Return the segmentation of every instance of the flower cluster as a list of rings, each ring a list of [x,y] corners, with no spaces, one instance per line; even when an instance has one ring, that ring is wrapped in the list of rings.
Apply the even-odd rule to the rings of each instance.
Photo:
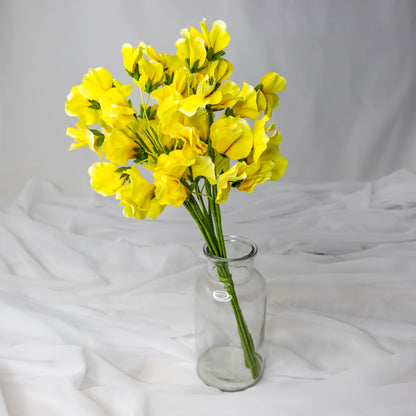
[[[272,112],[278,105],[278,93],[286,87],[286,79],[273,72],[265,74],[255,87],[245,81],[241,87],[229,79],[233,68],[232,64],[223,57],[230,38],[223,21],[215,21],[209,31],[205,19],[200,23],[200,31],[192,27],[181,31],[182,36],[176,43],[176,55],[157,53],[152,46],[141,43],[136,47],[126,43],[122,47],[124,68],[137,88],[141,98],[141,105],[136,110],[128,97],[132,94],[132,85],[122,85],[104,68],[90,69],[80,84],[72,88],[65,106],[66,114],[80,118],[75,128],[68,128],[67,134],[74,139],[71,149],[87,146],[97,154],[100,160],[90,167],[91,187],[104,196],[113,195],[120,201],[124,215],[140,219],[157,217],[166,205],[181,206],[191,197],[206,196],[217,205],[226,201],[232,187],[245,192],[252,192],[255,186],[269,180],[277,180],[283,175],[288,161],[279,152],[281,137],[274,124],[269,124]],[[154,181],[145,180],[143,168],[147,169]]]

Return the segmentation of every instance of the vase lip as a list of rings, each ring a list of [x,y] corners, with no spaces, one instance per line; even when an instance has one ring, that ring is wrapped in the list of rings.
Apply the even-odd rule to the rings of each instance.
[[[238,262],[246,260],[251,259],[256,255],[258,251],[258,247],[254,242],[247,238],[241,236],[233,235],[225,235],[224,238],[225,243],[230,242],[237,242],[246,245],[250,249],[248,253],[242,256],[238,257],[226,257],[228,258],[219,257],[209,251],[207,244],[204,245],[203,250],[206,257],[216,262]]]

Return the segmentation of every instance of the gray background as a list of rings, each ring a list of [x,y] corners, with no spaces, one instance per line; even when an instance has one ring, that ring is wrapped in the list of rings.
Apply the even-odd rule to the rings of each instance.
[[[131,81],[123,72],[121,46],[126,42],[135,45],[142,41],[168,53],[175,53],[174,43],[180,36],[181,27],[198,26],[201,19],[206,16],[209,27],[216,18],[227,22],[231,40],[225,55],[234,65],[233,80],[240,84],[245,80],[255,85],[264,73],[274,70],[288,79],[287,89],[280,95],[280,107],[273,117],[283,134],[282,154],[290,160],[284,181],[355,181],[372,180],[401,168],[415,170],[416,150],[416,1],[350,0],[245,1],[241,0],[148,1],[134,0],[1,0],[0,5],[0,83],[0,199],[14,197],[30,178],[51,180],[66,192],[80,194],[90,192],[87,168],[96,158],[87,148],[68,153],[71,139],[65,135],[66,128],[74,125],[75,119],[65,116],[64,103],[72,86],[81,83],[82,77],[90,67],[104,66],[123,83]]]

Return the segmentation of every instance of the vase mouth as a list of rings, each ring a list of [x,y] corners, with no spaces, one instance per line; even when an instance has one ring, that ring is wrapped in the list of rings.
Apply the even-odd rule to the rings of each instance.
[[[254,258],[258,252],[258,248],[256,244],[252,241],[244,237],[233,235],[224,235],[224,240],[226,247],[232,244],[237,243],[241,247],[245,248],[244,254],[236,256],[227,254],[227,258],[219,257],[209,251],[207,244],[204,245],[203,250],[204,253],[207,258],[215,262],[239,262],[247,260]]]

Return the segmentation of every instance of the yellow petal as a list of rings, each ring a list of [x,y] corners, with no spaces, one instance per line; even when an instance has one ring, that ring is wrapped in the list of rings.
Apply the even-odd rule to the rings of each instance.
[[[239,117],[230,117],[232,116],[222,118],[214,122],[211,126],[211,134],[212,146],[220,153],[229,157],[229,158],[238,160],[246,158],[249,154],[253,145],[253,136],[250,127],[247,122],[247,121]]]
[[[135,70],[136,70],[139,59],[142,57],[143,47],[134,47],[131,45],[127,43],[126,43],[122,45],[122,49],[123,63],[126,70],[133,74],[134,74]]]
[[[125,96],[121,93],[119,89],[115,88],[111,88],[111,89],[107,91],[101,96],[100,101],[102,113],[102,117],[105,122],[111,125],[115,128],[119,129],[123,129],[133,118],[133,117],[136,112],[133,108],[131,108]]]
[[[268,180],[272,179],[272,170],[274,166],[274,162],[270,161],[262,161],[264,162],[249,164],[245,172],[247,176],[237,187],[237,189],[244,192],[251,193],[254,189],[256,185],[263,183]]]
[[[127,131],[114,128],[109,135],[106,136],[104,142],[102,146],[102,150],[106,158],[117,164],[121,165],[125,165],[129,160],[134,158],[134,148],[139,147],[128,133],[128,129]]]
[[[99,101],[101,95],[111,88],[113,84],[113,78],[109,71],[104,68],[100,67],[101,68],[90,69],[86,75],[83,78],[82,84],[78,87],[82,95],[89,100]]]
[[[221,100],[218,104],[214,104],[213,107],[214,109],[218,110],[234,106],[238,101],[242,99],[242,95],[240,94],[240,90],[239,86],[235,83],[231,81],[227,81],[222,83],[216,92],[220,92],[222,96]]]
[[[97,153],[101,160],[102,156],[101,148],[97,145],[98,137],[94,135],[94,134],[83,121],[76,124],[78,128],[67,128],[67,135],[75,139],[75,140],[71,145],[69,150],[72,150],[87,146],[93,151]]]
[[[283,91],[285,88],[287,83],[286,79],[282,77],[278,74],[274,72],[269,72],[263,76],[260,82],[262,86],[262,91],[267,94],[271,94]]]
[[[123,184],[125,180],[124,178],[121,178],[121,173],[115,172],[118,168],[117,164],[106,162],[97,162],[90,166],[88,170],[91,179],[90,181],[91,187],[98,193],[105,196],[114,195],[117,191]]]
[[[265,161],[272,161],[274,164],[271,170],[271,180],[275,181],[281,178],[285,172],[288,163],[287,159],[283,157],[280,153],[279,145],[281,142],[281,137],[280,133],[277,129],[276,132],[269,137],[269,141],[266,149],[261,155],[259,159],[260,162]]]
[[[139,82],[140,88],[144,91],[146,91],[146,86],[149,82],[151,87],[159,83],[160,85],[164,79],[164,74],[163,67],[161,63],[154,60],[147,61],[143,56],[139,61],[139,65],[140,77]]]
[[[234,115],[238,115],[242,117],[246,117],[252,119],[252,120],[258,118],[260,114],[257,104],[257,94],[253,86],[244,81],[243,86],[241,92],[242,99],[234,105],[233,110]]]
[[[263,118],[254,122],[253,129],[253,160],[256,164],[261,154],[265,151],[267,147],[267,143],[269,142],[269,137],[266,133],[265,126],[269,119],[269,117],[265,116]]]
[[[209,33],[207,28],[206,19],[203,19],[200,24],[203,40],[204,38],[205,43],[208,48],[212,47],[215,53],[216,53],[224,49],[228,44],[230,40],[230,35],[226,31],[226,25],[224,21],[220,20],[216,20],[212,25],[211,31]]]
[[[75,116],[88,125],[92,125],[96,124],[99,120],[101,116],[101,109],[95,109],[91,107],[91,102],[82,95],[79,90],[80,86],[76,86],[71,89],[71,91],[67,97],[67,100],[65,104],[65,111],[67,115],[71,116]]]
[[[216,83],[221,83],[230,77],[232,72],[233,66],[228,60],[221,58],[215,61],[209,62],[208,67],[208,73],[209,77],[214,79]]]
[[[195,164],[192,165],[192,174],[194,179],[200,176],[207,178],[210,184],[213,185],[217,183],[215,172],[215,166],[212,160],[209,156],[204,156],[198,155],[195,160]]]
[[[247,168],[246,162],[238,162],[227,171],[219,176],[218,185],[218,192],[217,197],[215,202],[219,204],[226,202],[233,183],[237,183],[245,179],[247,175],[245,172]]]

